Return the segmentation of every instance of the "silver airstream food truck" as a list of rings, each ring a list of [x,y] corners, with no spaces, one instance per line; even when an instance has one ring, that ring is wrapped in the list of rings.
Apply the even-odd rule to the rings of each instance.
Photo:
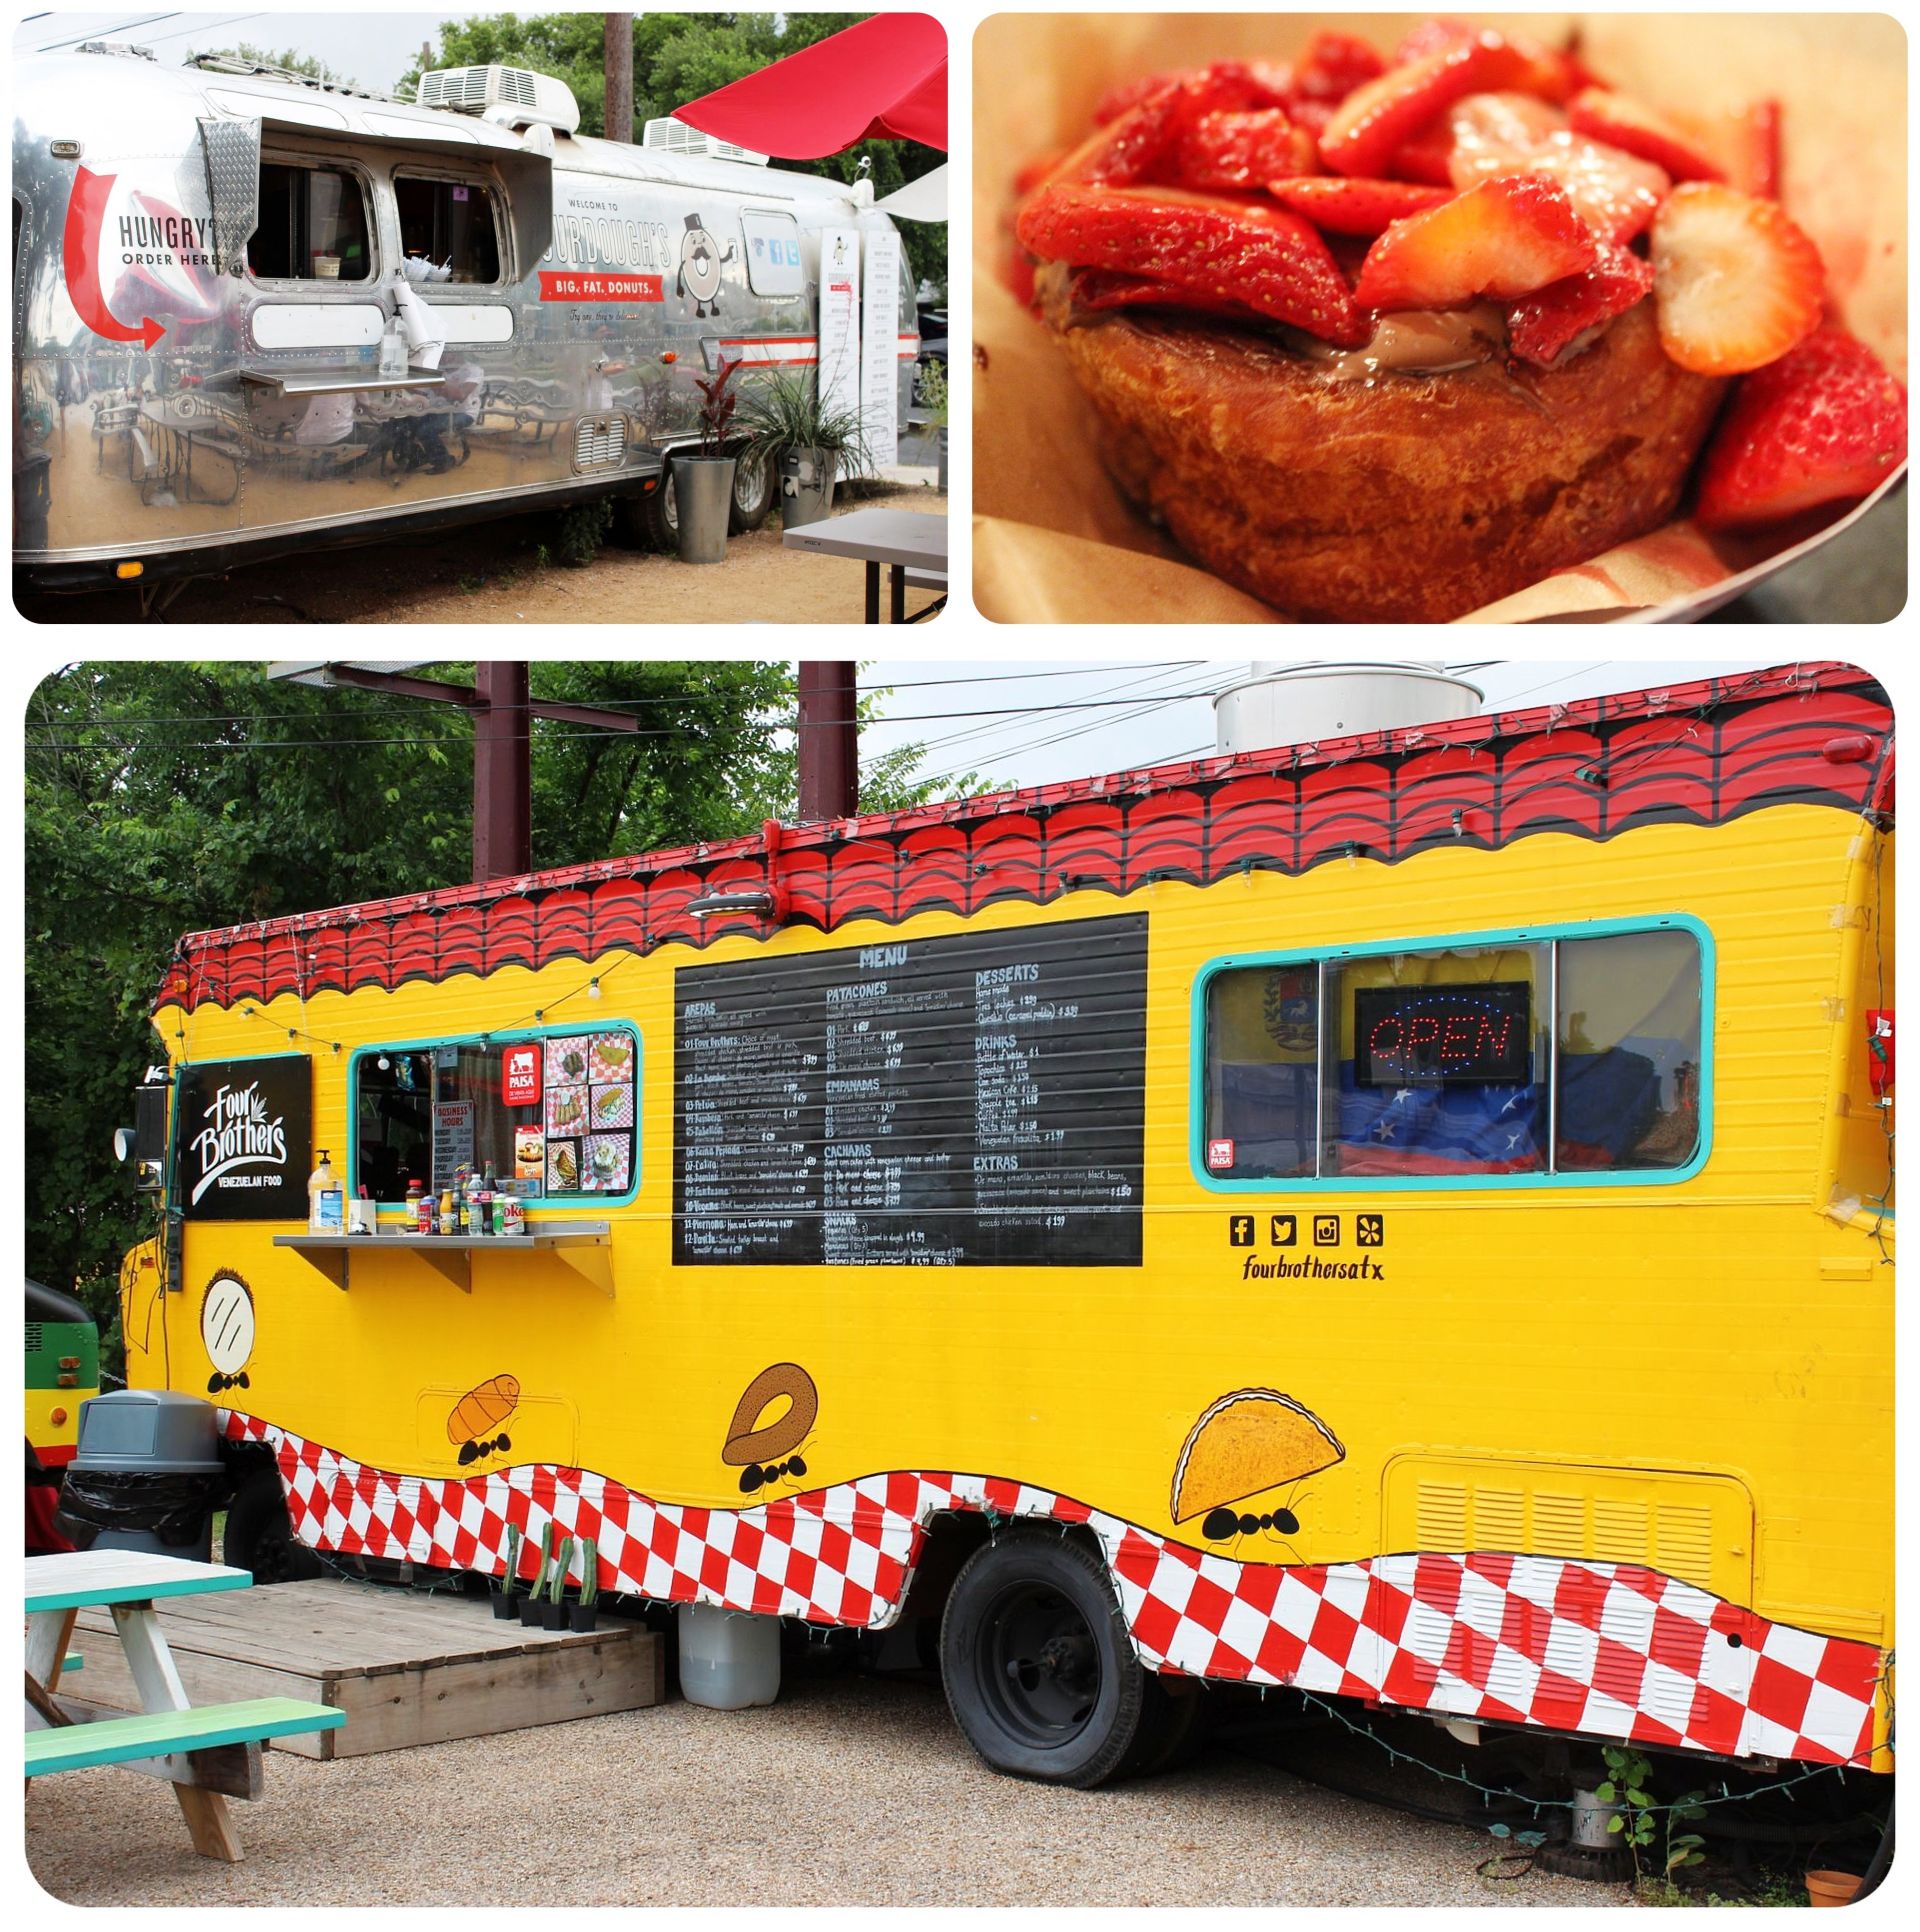
[[[609,494],[654,539],[670,545],[676,525],[667,456],[698,438],[696,378],[738,359],[743,386],[780,367],[815,370],[860,403],[884,461],[919,351],[914,295],[891,223],[872,208],[872,189],[769,168],[673,123],[651,125],[673,148],[581,138],[572,93],[553,77],[501,66],[429,71],[410,104],[212,55],[166,70],[137,48],[93,44],[16,64],[13,168],[14,536],[17,579],[43,590],[177,579],[313,541],[421,530],[521,508]],[[765,464],[740,468],[734,527],[765,519],[777,481]]]

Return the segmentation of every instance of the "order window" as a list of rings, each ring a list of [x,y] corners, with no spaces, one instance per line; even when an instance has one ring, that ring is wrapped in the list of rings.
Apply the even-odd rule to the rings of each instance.
[[[1357,1177],[1380,1179],[1673,1170],[1691,1164],[1701,1144],[1703,974],[1700,942],[1689,930],[1662,928],[1504,944],[1412,947],[1387,953],[1280,961],[1218,971],[1206,981],[1202,1159],[1210,1177],[1227,1180]]]
[[[395,175],[394,186],[403,254],[449,272],[432,278],[455,284],[496,284],[502,277],[496,202],[492,190],[482,182]]]
[[[359,178],[348,170],[311,164],[262,161],[257,226],[247,245],[247,265],[256,279],[365,282],[374,274],[366,199]]]
[[[437,1193],[491,1164],[498,1185],[531,1199],[553,1200],[628,1195],[637,1179],[638,1035],[629,1027],[520,1040],[474,1040],[365,1051],[356,1057],[353,1078],[356,1170],[351,1181],[380,1203],[402,1202],[413,1179]]]

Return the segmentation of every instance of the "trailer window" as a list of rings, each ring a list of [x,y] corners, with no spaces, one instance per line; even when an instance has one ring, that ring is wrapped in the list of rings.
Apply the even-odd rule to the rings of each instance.
[[[638,1035],[628,1026],[599,1031],[459,1041],[363,1050],[354,1062],[355,1169],[351,1182],[387,1205],[404,1200],[410,1179],[440,1192],[466,1173],[482,1174],[490,1163],[497,1183],[532,1199],[629,1197],[637,1180]]]
[[[747,246],[747,266],[750,289],[759,296],[774,298],[798,296],[804,292],[804,273],[799,226],[792,216],[781,211],[745,210],[741,218]]]
[[[446,272],[427,279],[455,284],[496,284],[502,276],[495,196],[487,185],[474,180],[457,181],[396,174],[394,182],[403,256]]]
[[[1225,1183],[1669,1172],[1692,1168],[1704,1147],[1706,992],[1703,943],[1692,928],[1677,922],[1638,931],[1529,936],[1523,941],[1414,947],[1223,967],[1205,978],[1196,1155],[1209,1179]]]
[[[372,277],[373,265],[366,201],[359,179],[347,170],[303,163],[261,162],[258,224],[247,244],[247,266],[256,279],[364,282]]]

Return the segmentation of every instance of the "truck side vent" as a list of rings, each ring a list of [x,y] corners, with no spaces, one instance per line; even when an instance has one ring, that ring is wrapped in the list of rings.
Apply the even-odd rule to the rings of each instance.
[[[42,1324],[30,1321],[25,1324],[25,1353],[30,1356],[39,1353],[44,1345]]]
[[[582,417],[576,424],[573,468],[577,473],[616,468],[624,461],[627,442],[627,422],[623,415]]]

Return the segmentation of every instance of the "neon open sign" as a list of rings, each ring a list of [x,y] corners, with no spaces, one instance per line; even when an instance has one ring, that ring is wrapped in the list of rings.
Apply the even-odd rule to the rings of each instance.
[[[1531,985],[1521,981],[1464,986],[1355,988],[1354,995],[1355,1082],[1360,1086],[1459,1084],[1527,1084],[1532,1078]]]

